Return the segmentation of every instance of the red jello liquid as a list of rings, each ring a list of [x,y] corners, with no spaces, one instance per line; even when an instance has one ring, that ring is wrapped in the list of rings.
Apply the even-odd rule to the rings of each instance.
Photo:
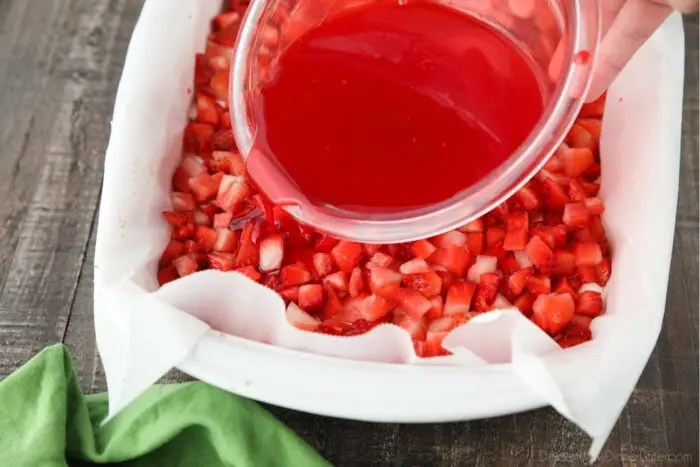
[[[543,113],[543,98],[538,78],[527,58],[507,37],[473,17],[435,3],[409,0],[405,6],[393,1],[375,3],[338,13],[290,44],[282,54],[271,80],[262,86],[257,118],[260,123],[255,146],[284,169],[301,193],[312,203],[358,213],[399,212],[445,201],[482,179],[511,155],[526,138]]]

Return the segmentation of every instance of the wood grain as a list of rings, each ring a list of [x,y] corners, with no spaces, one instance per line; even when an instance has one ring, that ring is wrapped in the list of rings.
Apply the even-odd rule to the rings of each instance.
[[[0,377],[6,376],[46,345],[63,341],[69,346],[86,392],[104,391],[105,379],[95,347],[92,311],[93,265],[97,206],[113,101],[128,41],[144,0],[0,0],[0,112],[6,116],[0,123]],[[687,54],[682,163],[676,232],[665,321],[657,346],[598,463],[604,466],[671,465],[698,465],[698,93],[698,15],[686,18]],[[419,425],[371,424],[316,416],[275,407],[268,408],[336,465],[485,466],[583,465],[589,442],[585,435],[551,409],[465,423]],[[173,372],[166,380],[184,380],[187,376]],[[668,455],[650,463],[648,455]]]

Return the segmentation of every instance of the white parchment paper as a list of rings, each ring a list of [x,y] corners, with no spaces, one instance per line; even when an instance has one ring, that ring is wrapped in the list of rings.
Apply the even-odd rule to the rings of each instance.
[[[220,9],[220,0],[189,1],[147,0],[131,41],[117,97],[106,159],[95,262],[95,319],[97,342],[107,376],[111,417],[176,365],[211,383],[246,396],[319,413],[381,421],[442,421],[498,415],[549,404],[592,436],[591,456],[597,457],[639,377],[656,342],[663,318],[675,218],[679,166],[684,47],[681,16],[672,16],[635,58],[610,90],[601,139],[603,169],[601,194],[607,208],[603,218],[614,252],[612,276],[605,292],[607,312],[592,323],[594,341],[564,351],[516,310],[499,310],[453,331],[444,342],[455,356],[425,360],[415,357],[409,336],[397,326],[383,325],[362,336],[347,338],[302,332],[286,323],[283,302],[275,293],[235,273],[203,271],[158,288],[155,280],[158,259],[169,238],[169,229],[159,212],[170,209],[169,192],[171,176],[180,158],[181,139],[190,101],[195,52],[203,50],[211,17]],[[435,403],[432,416],[419,413],[421,404],[403,404],[400,394],[378,400],[368,374],[406,387],[406,397],[435,381],[449,381],[449,390],[458,396],[449,407]],[[267,371],[275,382],[271,387],[249,385],[254,373],[259,381]],[[517,396],[507,395],[503,385],[520,388]],[[273,386],[289,384],[284,396]],[[340,357],[320,360],[309,354]],[[323,386],[325,397],[314,395]],[[349,367],[347,359],[362,361]]]

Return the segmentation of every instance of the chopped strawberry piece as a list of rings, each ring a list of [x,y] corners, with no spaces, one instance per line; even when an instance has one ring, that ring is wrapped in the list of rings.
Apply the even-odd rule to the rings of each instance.
[[[365,289],[365,283],[362,271],[359,267],[355,267],[352,271],[350,276],[348,290],[351,297],[356,297],[360,295]]]
[[[363,244],[363,248],[366,254],[370,257],[376,253],[382,248],[382,244]]]
[[[331,251],[331,255],[338,268],[349,273],[353,271],[354,268],[357,264],[363,252],[362,244],[360,244],[348,241],[340,241]]]
[[[369,287],[372,293],[388,298],[392,298],[396,296],[403,277],[400,273],[385,267],[375,267],[370,270]],[[356,275],[362,279],[361,272]],[[357,267],[355,270],[360,271]],[[354,270],[352,275],[355,275]]]
[[[430,301],[414,289],[404,288],[400,288],[396,297],[399,306],[408,313],[407,314],[415,319],[419,319],[431,309],[432,305]]]
[[[467,279],[472,282],[479,283],[483,274],[495,272],[497,269],[497,264],[498,262],[497,258],[491,256],[481,255],[476,258],[474,265],[472,265],[467,274]]]
[[[514,273],[509,277],[507,282],[508,290],[514,297],[520,295],[525,288],[527,283],[527,279],[535,273],[532,267],[528,267],[518,271]]]
[[[470,309],[472,300],[476,287],[474,283],[467,281],[460,281],[452,284],[448,291],[443,310],[444,315],[451,315],[468,312]]]
[[[561,185],[559,185],[553,178],[546,178],[542,184],[542,188],[544,195],[545,203],[550,207],[555,209],[564,207],[569,201],[568,197]]]
[[[323,282],[325,285],[329,286],[338,292],[347,293],[349,289],[349,276],[347,272],[343,271],[338,271],[324,277]]]
[[[192,238],[194,236],[196,227],[194,223],[189,222],[177,228],[171,233],[171,238],[175,240],[184,240]]]
[[[598,281],[597,281],[600,286],[604,286],[608,281],[610,277],[611,271],[611,267],[609,259],[604,259],[596,266],[596,270],[598,277]]]
[[[237,151],[237,148],[234,136],[232,130],[228,129],[223,129],[225,130],[220,130],[213,134],[212,139],[213,148],[218,151],[235,152]]]
[[[226,69],[222,70],[216,70],[209,84],[209,89],[217,100],[224,102],[228,105],[229,97],[230,75],[229,70]]]
[[[254,266],[246,266],[234,270],[234,271],[244,275],[255,282],[259,282],[262,276],[261,275]]]
[[[442,281],[439,275],[431,271],[430,272],[409,274],[403,277],[403,281],[406,286],[412,288],[428,298],[438,295],[441,291],[442,287]]]
[[[584,227],[588,225],[590,218],[589,211],[583,203],[567,203],[564,209],[563,218],[564,225],[565,224],[572,227]]]
[[[330,253],[333,249],[340,241],[333,237],[326,235],[322,234],[317,237],[315,244],[315,250],[326,253]]]
[[[375,321],[384,317],[394,308],[394,305],[387,299],[379,295],[374,294],[364,298],[361,310],[363,317],[368,321]]]
[[[217,231],[212,228],[207,227],[203,226],[197,226],[195,233],[195,239],[197,243],[201,246],[203,250],[208,252],[212,251],[212,250],[217,239]]]
[[[529,211],[536,209],[540,206],[540,201],[536,193],[532,189],[527,187],[524,187],[517,191],[515,195],[518,200],[521,204],[524,209]]]
[[[211,151],[212,145],[212,138],[214,135],[214,127],[207,124],[195,122],[189,122],[186,127],[183,136],[183,151],[190,153],[203,153]]]
[[[459,246],[464,246],[466,242],[466,235],[458,230],[453,230],[445,233],[432,238],[430,242],[439,248],[447,248]]]
[[[228,228],[216,228],[216,239],[212,247],[214,251],[221,252],[231,253],[235,252],[238,246],[239,237],[239,233]]]
[[[187,171],[182,167],[178,167],[174,173],[172,181],[173,191],[177,191],[185,193],[190,193],[189,180],[189,175]]]
[[[245,198],[249,193],[250,189],[248,185],[242,177],[234,176],[224,175],[221,181],[215,203],[218,207],[227,212],[235,212]]]
[[[159,270],[157,274],[157,278],[159,286],[162,286],[179,278],[180,276],[176,268],[172,266],[169,266]]]
[[[196,97],[197,121],[215,126],[219,123],[219,116],[216,107],[216,103],[213,97],[207,94],[199,92]]]
[[[399,271],[403,274],[411,274],[420,273],[431,272],[432,270],[428,264],[424,259],[420,258],[416,258],[404,263],[399,267]]]
[[[601,263],[603,259],[601,248],[597,243],[589,242],[591,243],[578,243],[574,245],[573,252],[576,258],[576,262],[577,266],[595,266]]]
[[[600,293],[595,291],[584,291],[579,295],[576,309],[576,313],[582,315],[592,317],[596,317],[600,315],[602,311],[602,298]]]
[[[231,224],[233,217],[232,213],[225,212],[223,213],[218,213],[214,215],[213,228],[229,228]]]
[[[535,295],[528,292],[525,292],[514,300],[513,306],[517,307],[524,315],[529,317],[532,313],[534,303],[537,297]]]
[[[477,286],[473,301],[474,303],[473,309],[480,312],[487,311],[493,303],[498,293],[499,284],[501,279],[499,275],[495,273],[486,273],[481,276],[479,284]]]
[[[483,232],[485,229],[483,221],[481,218],[478,218],[456,229],[464,233]]]
[[[554,247],[559,248],[565,248],[568,243],[568,231],[567,226],[563,224],[560,224],[553,227],[551,231],[553,240]]]
[[[428,327],[425,344],[424,345],[424,356],[429,357],[444,355],[450,355],[441,345],[445,338],[454,327],[454,323],[451,317],[443,317],[432,322]]]
[[[598,99],[594,101],[589,103],[585,103],[579,113],[579,117],[583,117],[585,118],[590,117],[597,118],[601,118],[603,115],[607,93],[603,93]]]
[[[212,159],[210,163],[211,169],[226,174],[238,176],[245,176],[247,172],[245,165],[240,155],[240,154],[228,151],[212,151]]]
[[[535,267],[544,273],[548,273],[554,265],[554,255],[550,247],[537,236],[532,236],[526,247],[526,251],[530,260]]]
[[[567,143],[574,148],[582,148],[595,149],[597,146],[597,140],[585,128],[578,123],[574,123],[569,132],[566,138]]]
[[[283,289],[278,292],[283,299],[289,302],[299,302],[299,293],[300,287],[291,287]],[[270,276],[273,277],[278,277],[276,276]]]
[[[568,193],[569,197],[572,202],[584,202],[588,195],[586,190],[579,180],[575,179],[570,179],[568,186]]]
[[[300,307],[293,303],[290,303],[287,308],[286,312],[286,316],[289,323],[300,330],[309,331],[316,331],[320,325],[320,321],[316,318],[303,311]]]
[[[197,53],[195,59],[195,63],[194,82],[196,88],[200,88],[207,87],[215,71],[210,66],[209,58],[205,54]]]
[[[205,173],[200,174],[189,179],[189,186],[197,201],[201,202],[210,200],[215,198],[219,188],[219,184],[215,178]]]
[[[372,256],[367,262],[365,266],[367,269],[371,269],[375,267],[379,267],[386,268],[391,266],[394,262],[393,258],[390,256],[381,252],[375,252]]]
[[[535,323],[543,330],[551,335],[555,335],[561,332],[569,323],[574,315],[575,307],[574,301],[569,294],[551,294],[549,295],[542,295],[538,296],[533,305],[533,318]]]
[[[263,272],[267,272],[279,269],[281,267],[284,254],[284,237],[280,234],[275,234],[264,239],[260,242],[259,259],[259,269]]]
[[[446,270],[458,276],[464,276],[471,259],[470,253],[463,247],[451,247],[438,249],[428,260],[432,264],[442,267]]]
[[[553,274],[560,275],[570,275],[575,272],[576,262],[576,257],[573,253],[566,250],[556,250],[553,252],[554,256],[554,263]]]
[[[190,222],[191,218],[190,213],[180,212],[172,212],[166,211],[162,213],[163,218],[170,224],[176,227],[182,226]]]
[[[163,253],[160,260],[159,264],[161,267],[165,267],[170,266],[173,260],[178,257],[184,254],[185,252],[184,244],[182,242],[175,240],[170,240]]]
[[[597,118],[580,118],[575,122],[579,125],[584,128],[587,132],[591,134],[595,140],[599,140],[601,135],[602,125],[602,121]]]
[[[586,208],[591,215],[601,215],[604,211],[605,208],[601,199],[597,197],[593,197],[589,198],[586,198],[584,202]]]
[[[587,171],[595,161],[593,151],[587,147],[569,147],[559,149],[558,155],[563,165],[564,173],[570,177],[578,177]]]
[[[483,251],[484,245],[484,233],[467,233],[467,241],[466,245],[468,250],[472,256],[476,256],[480,255]]]
[[[498,258],[497,263],[500,268],[503,272],[507,274],[512,274],[522,268],[519,263],[516,259],[513,253],[508,253]]]
[[[289,265],[283,267],[280,272],[280,276],[283,286],[287,287],[306,284],[312,280],[312,275],[304,266],[297,264]]]
[[[323,277],[331,273],[333,266],[331,258],[329,254],[323,253],[315,253],[313,256],[314,269],[318,277]]]
[[[416,340],[421,341],[425,340],[426,336],[426,331],[427,326],[425,318],[415,319],[408,315],[405,314],[395,319],[394,323],[408,332],[412,339]]]
[[[436,296],[432,297],[429,300],[431,304],[431,308],[429,310],[424,316],[430,320],[434,320],[443,317],[443,299],[441,295]]]
[[[549,277],[543,276],[529,276],[526,281],[526,286],[528,290],[532,293],[537,294],[549,294],[551,291],[551,281]]]
[[[171,195],[171,200],[173,207],[173,211],[179,212],[194,211],[195,207],[195,202],[193,196],[190,194],[178,192],[172,192]]]
[[[299,307],[306,311],[319,309],[323,305],[324,299],[324,288],[319,284],[307,284],[299,287],[298,296],[298,303]]]
[[[235,256],[231,253],[226,253],[216,252],[208,255],[209,267],[213,269],[224,271],[229,271],[235,269]]]
[[[554,293],[561,294],[568,293],[575,302],[578,298],[578,294],[567,278],[562,278],[554,289]]]
[[[493,246],[503,242],[505,238],[506,232],[505,228],[501,227],[494,226],[488,228],[486,232],[486,247],[489,248],[493,247]]]
[[[510,213],[508,217],[506,233],[503,243],[503,249],[510,251],[523,250],[527,244],[528,238],[528,213]]]
[[[219,14],[212,20],[213,26],[215,30],[220,30],[225,28],[235,23],[240,23],[241,16],[238,12],[232,11],[228,11]]]
[[[180,257],[173,260],[172,264],[176,269],[180,277],[184,277],[197,271],[198,271],[199,267],[197,261],[190,255],[184,255]]]
[[[258,250],[253,241],[254,225],[248,224],[241,232],[239,243],[239,247],[236,258],[236,265],[240,267],[258,265]]]

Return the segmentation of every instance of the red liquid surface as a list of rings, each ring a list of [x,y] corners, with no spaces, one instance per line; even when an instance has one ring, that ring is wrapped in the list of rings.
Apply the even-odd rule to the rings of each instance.
[[[543,99],[538,80],[528,60],[513,43],[497,31],[470,16],[437,4],[419,2],[400,5],[394,1],[372,4],[338,13],[288,46],[282,54],[272,79],[261,88],[256,147],[284,168],[297,187],[311,202],[358,213],[396,211],[423,207],[449,199],[485,177],[511,155],[529,134],[543,112]]]

